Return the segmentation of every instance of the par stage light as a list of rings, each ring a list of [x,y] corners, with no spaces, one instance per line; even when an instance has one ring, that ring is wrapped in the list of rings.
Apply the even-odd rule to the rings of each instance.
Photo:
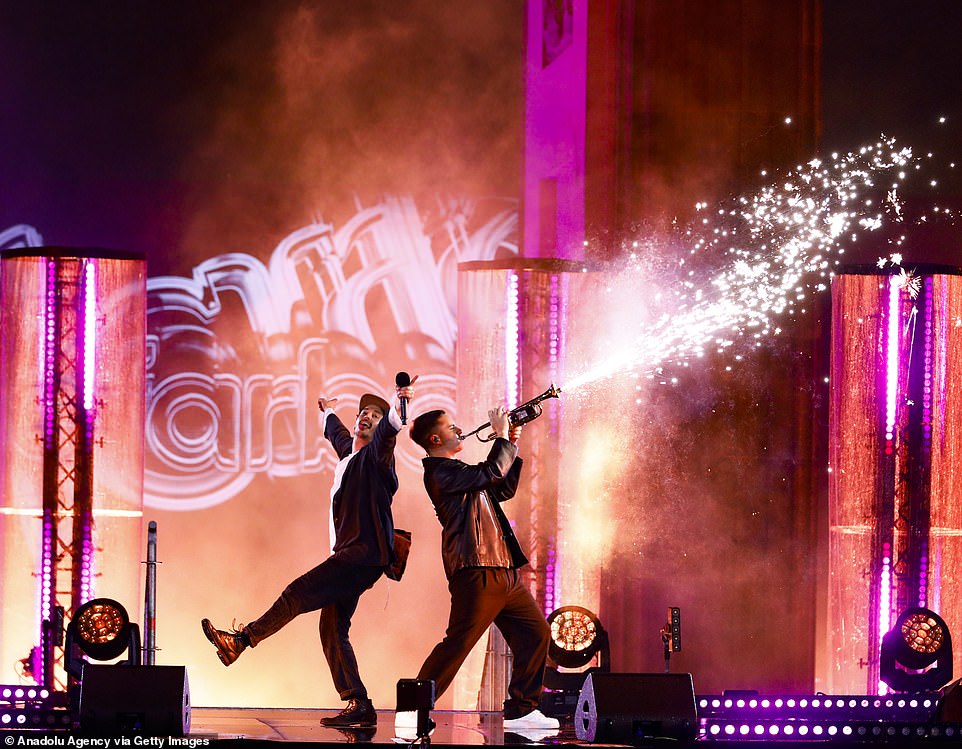
[[[139,627],[131,622],[125,608],[116,600],[105,598],[98,598],[86,602],[77,609],[67,628],[66,638],[67,666],[68,673],[78,679],[82,679],[83,660],[77,651],[96,661],[106,661],[118,657],[126,651],[129,657],[125,662],[131,665],[140,665],[141,652]]]
[[[563,668],[574,669],[587,665],[596,654],[600,654],[603,670],[607,670],[608,652],[608,636],[599,619],[591,611],[579,606],[564,606],[552,612],[548,618],[551,640],[549,646],[549,656],[554,663]]]
[[[569,716],[574,714],[578,697],[587,676],[593,672],[606,672],[610,670],[608,635],[597,616],[587,609],[579,606],[564,606],[552,612],[547,619],[550,633],[549,652],[549,662],[545,671],[544,688],[539,708],[546,715]],[[597,654],[599,666],[587,667]]]
[[[936,690],[952,680],[952,644],[948,627],[942,618],[931,610],[914,606],[900,614],[893,629],[882,637],[880,656],[880,679],[894,691],[907,692]]]

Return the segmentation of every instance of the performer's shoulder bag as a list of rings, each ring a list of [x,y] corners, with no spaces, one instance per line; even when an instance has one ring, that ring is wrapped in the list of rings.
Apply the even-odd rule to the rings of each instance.
[[[410,550],[412,539],[412,535],[410,531],[394,528],[394,560],[385,570],[385,575],[390,579],[400,581],[405,570]]]

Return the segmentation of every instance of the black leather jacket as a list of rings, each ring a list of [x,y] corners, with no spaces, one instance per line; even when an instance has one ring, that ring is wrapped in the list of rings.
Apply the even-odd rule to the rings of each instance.
[[[517,568],[526,564],[527,560],[499,503],[514,497],[523,461],[517,457],[517,447],[506,439],[496,438],[486,460],[475,465],[468,465],[457,459],[430,457],[423,458],[424,483],[442,527],[442,559],[446,576],[450,579],[455,572],[466,567],[486,567]]]
[[[397,430],[387,414],[376,425],[370,443],[361,448],[348,465],[341,480],[341,487],[333,499],[332,506],[336,540],[332,538],[333,556],[355,564],[369,566],[386,566],[394,560],[392,501],[398,487],[394,455]],[[333,445],[339,459],[347,457],[353,451],[353,436],[336,415],[332,414],[325,418],[325,435]]]

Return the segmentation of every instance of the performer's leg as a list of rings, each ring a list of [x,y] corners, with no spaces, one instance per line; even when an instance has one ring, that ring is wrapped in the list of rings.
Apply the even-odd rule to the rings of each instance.
[[[356,584],[355,579],[350,570],[357,567],[331,557],[291,582],[267,611],[244,628],[244,634],[249,638],[251,646],[256,646],[260,642],[278,631],[298,615],[317,610],[329,605],[343,596],[353,594]],[[374,569],[380,575],[379,568],[360,568],[371,574]]]
[[[366,689],[360,677],[355,654],[349,638],[351,619],[355,611],[362,593],[373,586],[382,573],[380,568],[354,566],[353,570],[344,570],[343,574],[353,582],[353,590],[346,593],[332,603],[322,608],[319,625],[319,630],[322,647],[330,669],[335,686],[342,700],[367,697]]]
[[[431,652],[420,669],[417,679],[434,680],[436,687],[436,696],[440,697],[450,685],[465,659],[504,605],[506,589],[504,574],[498,575],[491,569],[477,568],[466,568],[455,573],[449,584],[451,595],[451,607],[448,626],[444,638]]]
[[[550,631],[544,615],[515,570],[507,571],[510,586],[505,605],[494,621],[513,654],[513,669],[504,706],[505,718],[510,719],[522,716],[537,708],[542,690],[550,636]]]

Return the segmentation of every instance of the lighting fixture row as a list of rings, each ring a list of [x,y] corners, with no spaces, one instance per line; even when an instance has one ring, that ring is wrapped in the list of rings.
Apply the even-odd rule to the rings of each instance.
[[[891,722],[844,720],[820,721],[748,721],[744,720],[732,721],[712,718],[701,722],[700,737],[707,740],[828,740],[896,740],[926,738],[950,740],[957,743],[962,739],[962,724],[956,723],[937,724],[899,721]]]
[[[72,727],[74,721],[72,712],[65,708],[21,707],[2,707],[0,711],[0,729],[16,728],[21,729],[63,729]]]
[[[763,695],[741,696],[701,696],[696,699],[698,714],[703,719],[710,718],[750,720],[768,715],[780,719],[821,719],[925,721],[929,719],[939,703],[941,695],[937,692],[906,695],[876,696],[872,695],[803,695],[787,696]]]
[[[50,697],[51,693],[49,689],[38,686],[10,685],[0,685],[0,702],[20,702],[45,701]]]

